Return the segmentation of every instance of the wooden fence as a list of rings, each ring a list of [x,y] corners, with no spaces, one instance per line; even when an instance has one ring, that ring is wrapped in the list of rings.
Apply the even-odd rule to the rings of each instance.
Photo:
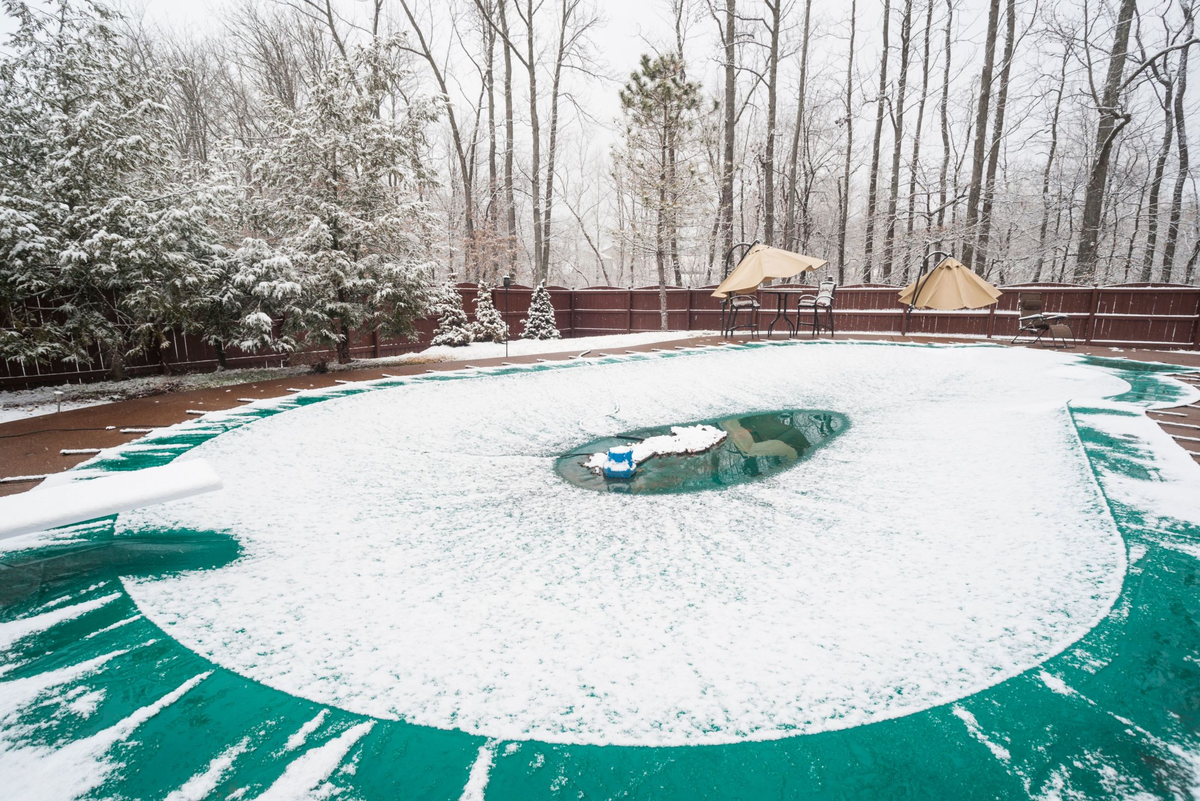
[[[1042,293],[1044,311],[1066,313],[1079,342],[1107,346],[1200,350],[1200,288],[1177,285],[1135,284],[1102,287],[1056,284],[1006,286],[998,304],[980,311],[917,311],[906,322],[903,308],[897,302],[898,288],[884,285],[851,285],[836,290],[835,324],[839,334],[907,334],[994,339],[1010,339],[1017,331],[1017,301],[1022,290]],[[593,287],[579,290],[549,287],[558,327],[564,338],[655,331],[660,329],[659,288]],[[0,363],[0,388],[14,388],[55,383],[92,381],[105,377],[108,369],[98,352],[90,365]],[[214,369],[218,361],[213,347],[192,334],[173,334],[172,346],[161,361],[143,357],[127,365],[129,375]],[[711,296],[712,288],[671,288],[667,290],[669,328],[673,330],[719,330],[721,302]],[[355,332],[350,339],[353,358],[380,358],[428,348],[435,320],[419,320],[417,340],[383,338],[373,332]],[[494,303],[516,336],[529,307],[533,289],[523,286],[493,289]],[[226,360],[231,367],[278,366],[289,362],[286,354],[246,353],[230,347]],[[775,314],[775,297],[764,291],[762,317],[763,331]],[[473,311],[478,288],[473,284],[459,284],[466,310]],[[333,357],[333,353],[309,350],[291,357],[309,362]]]

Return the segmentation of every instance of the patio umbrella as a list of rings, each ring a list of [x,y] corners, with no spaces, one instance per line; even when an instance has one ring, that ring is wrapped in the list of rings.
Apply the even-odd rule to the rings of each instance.
[[[738,265],[713,293],[714,297],[722,298],[755,290],[764,280],[780,278],[789,278],[804,272],[816,270],[824,266],[828,261],[787,251],[779,248],[758,244],[751,248],[742,259]]]
[[[899,300],[902,305],[913,305],[919,309],[953,310],[982,308],[997,302],[1002,293],[997,289],[957,260],[947,257],[925,277],[906,287],[900,292]],[[913,296],[919,285],[919,297],[914,305]]]

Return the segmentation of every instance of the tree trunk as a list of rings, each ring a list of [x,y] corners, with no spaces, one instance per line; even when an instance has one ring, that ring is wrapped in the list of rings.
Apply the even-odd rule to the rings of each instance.
[[[974,252],[973,241],[978,220],[986,154],[987,129],[1000,5],[1000,0],[990,0],[984,59],[980,80],[980,92],[977,104],[971,180],[969,188],[965,223],[966,227],[963,250],[963,262],[968,267],[974,267]]]
[[[1129,115],[1118,111],[1118,106],[1132,20],[1136,9],[1136,0],[1121,0],[1109,65],[1099,111],[1099,120],[1095,142],[1095,153],[1085,192],[1084,206],[1074,278],[1078,284],[1094,279],[1097,264],[1098,242],[1110,156],[1116,136],[1129,120]],[[1180,61],[1186,60],[1186,49]]]
[[[223,370],[228,368],[227,355],[223,342],[219,339],[216,339],[213,344],[219,368]]]
[[[495,107],[495,83],[494,66],[495,32],[490,26],[485,26],[484,34],[486,39],[486,62],[485,83],[487,99],[488,137],[488,195],[487,218],[489,234],[488,240],[490,252],[488,257],[487,280],[494,283],[497,279],[499,270],[495,235],[497,215],[498,176]]]
[[[1155,167],[1150,185],[1147,212],[1147,231],[1140,278],[1140,282],[1151,282],[1154,258],[1157,241],[1160,191],[1172,145],[1174,129],[1173,114],[1174,82],[1170,77],[1165,63],[1162,75],[1156,75],[1164,90],[1163,108],[1164,112],[1164,127],[1163,140],[1155,163]]]
[[[768,93],[767,126],[764,160],[764,190],[763,195],[764,217],[764,241],[770,245],[774,245],[775,212],[775,191],[774,186],[778,64],[779,34],[782,0],[766,0],[771,13],[771,24],[767,89]]]
[[[508,259],[508,271],[510,275],[516,272],[516,243],[517,239],[514,182],[514,113],[512,53],[507,44],[508,32],[506,13],[506,0],[499,0],[498,8],[502,31],[507,42],[503,48],[504,56],[505,147],[504,158],[504,194]]]
[[[868,193],[862,279],[863,283],[870,283],[872,274],[872,257],[874,248],[875,220],[877,204],[879,161],[887,86],[888,48],[888,37],[890,17],[890,0],[884,0],[881,65],[879,86],[877,100],[877,111],[872,150],[872,158],[868,186]]]
[[[736,108],[736,71],[735,66],[736,0],[726,0],[725,7],[724,54],[725,58],[724,73],[724,146],[720,200],[722,237],[722,259],[728,254],[733,245],[733,183],[735,148]]]
[[[667,211],[667,187],[668,131],[671,125],[667,112],[663,113],[663,126],[660,143],[659,186],[659,199],[656,217],[656,238],[655,255],[659,290],[661,330],[668,331],[667,293],[666,289],[665,218]]]
[[[1050,142],[1046,165],[1043,172],[1042,191],[1043,214],[1040,228],[1038,254],[1033,280],[1036,284],[1040,280],[1045,260],[1046,239],[1050,213],[1050,181],[1058,144],[1058,129],[1062,100],[1065,87],[1065,77],[1070,51],[1065,49],[1050,129]]]
[[[104,342],[104,349],[107,354],[109,363],[108,372],[109,379],[115,381],[122,381],[127,377],[125,349],[123,341],[119,340]]]
[[[892,165],[883,260],[880,273],[880,282],[890,283],[894,259],[899,187],[903,138],[904,109],[910,51],[911,37],[912,0],[905,0],[901,31],[901,50],[896,101],[893,106],[893,144]]]
[[[475,225],[471,179],[472,171],[469,167],[466,149],[452,104],[447,102],[444,106],[451,132],[451,136],[459,164],[464,200],[465,252],[464,258],[467,265],[473,264],[474,258]],[[434,76],[441,94],[446,98],[450,97],[445,77],[437,62],[423,31],[418,25],[407,0],[401,0],[401,5],[421,47],[421,51]]]
[[[543,246],[541,183],[540,127],[538,113],[534,15],[535,9],[533,0],[527,0],[525,21],[527,28],[527,50],[525,64],[528,73],[531,138],[531,183],[534,230],[534,258],[533,281],[535,285],[544,282],[546,277],[546,266],[542,260]]]
[[[1132,268],[1134,247],[1138,236],[1145,202],[1148,188],[1148,184],[1144,183],[1140,193],[1137,209],[1134,216],[1134,226],[1132,234],[1128,239],[1122,283],[1127,283],[1129,280],[1129,274]]]
[[[784,245],[786,249],[795,249],[795,204],[797,193],[797,178],[799,154],[799,146],[805,125],[805,115],[809,42],[810,38],[810,23],[812,0],[806,0],[802,34],[801,57],[796,123],[791,144],[785,218]],[[839,259],[839,271],[842,263]],[[846,89],[850,91],[849,84]]]
[[[948,104],[951,75],[951,57],[953,6],[954,0],[947,0],[947,16],[944,37],[944,59],[943,84],[940,105],[940,126],[943,149],[943,156],[939,178],[939,200],[937,225],[939,232],[939,249],[941,248],[945,229],[945,217],[948,200],[947,187],[951,157],[951,145],[948,115]]]
[[[683,286],[683,280],[680,263],[678,233],[678,215],[680,200],[678,193],[678,185],[675,125],[669,129],[669,135],[667,156],[668,168],[668,184],[671,188],[669,199],[668,236],[671,262],[673,269],[674,281],[676,286]]]
[[[337,356],[339,364],[348,364],[351,360],[350,341],[349,343],[350,333],[348,327],[344,324],[339,324],[339,336],[337,346]]]
[[[849,189],[852,161],[853,139],[853,112],[854,59],[856,31],[856,0],[852,0],[851,5],[849,50],[844,100],[845,104],[846,150],[842,181],[843,189],[840,199],[838,237],[838,284],[845,284],[846,251],[846,238],[849,209]]]
[[[1186,131],[1185,98],[1190,47],[1181,52],[1176,84],[1174,107],[1178,161],[1176,180],[1174,187],[1162,267],[1162,280],[1169,283],[1172,279],[1173,267],[1178,239],[1182,205],[1182,196],[1189,177],[1189,160],[1188,143]],[[1192,37],[1193,23],[1190,7],[1185,5],[1187,39]]]
[[[975,259],[979,268],[986,269],[991,220],[994,203],[996,176],[1000,152],[1003,146],[1004,127],[1010,75],[1015,45],[1015,29],[1016,15],[1015,0],[1007,0],[1006,13],[1006,34],[1004,58],[1001,71],[995,116],[992,132],[983,197],[979,236]]]
[[[542,265],[542,281],[547,280],[549,271],[551,228],[558,127],[558,107],[562,68],[566,57],[567,39],[567,29],[574,7],[569,0],[563,0],[562,5],[560,34],[552,83],[549,143],[547,158],[546,188],[542,229],[543,245],[541,261]]]
[[[917,179],[920,165],[920,146],[926,100],[928,95],[929,71],[929,63],[931,47],[931,32],[933,5],[933,0],[928,0],[927,5],[922,66],[922,87],[916,123],[914,128],[913,143],[909,168],[908,211],[906,229],[906,254],[911,246],[914,230]],[[910,260],[906,257],[901,280],[902,284],[908,284]],[[926,230],[930,225],[927,213],[926,220]],[[925,196],[928,200],[928,191]]]

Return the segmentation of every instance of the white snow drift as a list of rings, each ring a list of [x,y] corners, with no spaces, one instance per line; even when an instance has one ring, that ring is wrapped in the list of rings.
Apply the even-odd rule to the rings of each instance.
[[[669,434],[649,437],[632,445],[632,461],[636,465],[656,456],[694,454],[709,450],[724,441],[727,436],[726,432],[713,426],[701,424],[690,426],[672,426]],[[595,472],[602,471],[609,463],[608,452],[599,452],[592,455],[584,464]]]
[[[763,739],[855,726],[951,702],[1038,664],[1085,634],[1111,608],[1125,571],[1125,553],[1063,405],[1069,399],[1116,395],[1126,384],[1061,356],[1017,350],[826,344],[700,354],[453,381],[424,381],[307,406],[218,437],[184,458],[207,458],[226,480],[226,492],[121,516],[121,525],[225,529],[244,544],[245,557],[223,569],[126,583],[141,610],[178,640],[221,665],[281,690],[360,713],[511,739],[604,744],[698,744]],[[847,414],[851,428],[808,460],[760,482],[695,494],[634,496],[589,492],[562,481],[553,470],[554,457],[597,437],[642,427],[784,408],[828,409]]]

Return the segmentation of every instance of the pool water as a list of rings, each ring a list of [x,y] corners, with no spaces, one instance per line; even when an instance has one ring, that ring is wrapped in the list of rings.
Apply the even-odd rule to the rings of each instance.
[[[804,459],[847,429],[850,423],[845,416],[831,411],[798,409],[766,412],[692,422],[684,425],[707,424],[724,430],[728,435],[718,446],[699,454],[669,455],[654,457],[640,464],[632,479],[608,479],[583,465],[592,454],[671,432],[672,425],[652,427],[594,440],[573,450],[556,461],[557,473],[571,483],[584,488],[604,492],[635,493],[691,492],[723,488],[766,477],[787,469]]]

